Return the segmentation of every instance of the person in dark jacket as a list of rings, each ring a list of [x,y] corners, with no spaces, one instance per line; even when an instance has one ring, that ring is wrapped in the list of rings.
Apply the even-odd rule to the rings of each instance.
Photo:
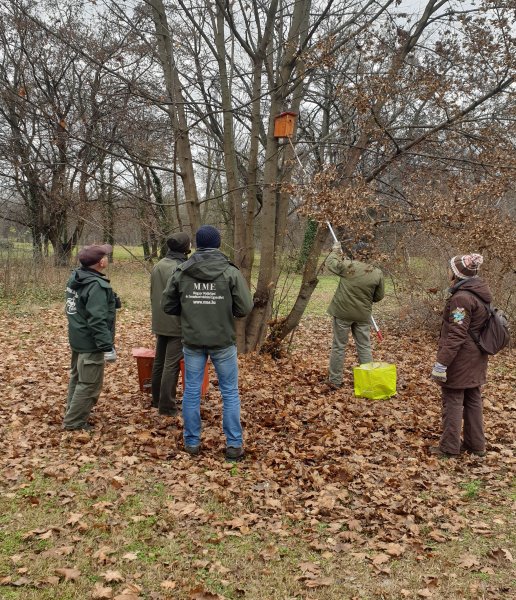
[[[479,267],[483,262],[483,257],[477,253],[461,256],[456,256],[451,259],[449,273],[452,285],[449,290],[450,295],[445,305],[436,361],[431,374],[432,378],[440,384],[442,389],[442,433],[439,445],[430,449],[430,453],[444,457],[456,457],[463,451],[481,456],[485,455],[485,441],[481,392],[481,387],[486,381],[488,357],[475,342],[471,334],[476,335],[481,331],[488,317],[488,311],[484,303],[490,304],[493,298],[487,283],[478,276]],[[461,439],[462,421],[464,422],[462,444]]]
[[[254,305],[246,282],[236,266],[231,263],[226,256],[219,251],[221,240],[219,231],[211,226],[202,226],[196,233],[197,250],[190,259],[179,266],[171,277],[163,294],[162,307],[166,314],[181,316],[181,322],[185,368],[185,387],[183,397],[184,438],[185,450],[191,455],[197,455],[200,450],[201,422],[200,411],[200,393],[206,362],[209,356],[217,373],[223,404],[223,429],[226,439],[226,460],[231,461],[240,460],[244,455],[238,386],[238,370],[235,327],[234,319],[248,315]]]
[[[339,284],[327,311],[333,318],[333,338],[329,366],[328,382],[330,389],[337,389],[341,387],[346,348],[350,331],[353,336],[360,364],[372,362],[370,335],[372,308],[373,303],[378,302],[384,298],[384,276],[380,269],[361,261],[344,258],[340,242],[333,244],[332,252],[325,261],[329,271],[339,276]]]
[[[72,272],[66,287],[66,311],[68,322],[68,332],[69,342],[72,352],[70,378],[67,403],[63,426],[65,430],[91,430],[92,426],[88,422],[92,408],[98,400],[102,387],[105,362],[113,362],[117,359],[114,344],[114,331],[116,308],[120,306],[118,298],[111,288],[110,282],[103,273],[108,264],[108,257],[112,252],[112,247],[106,244],[86,246],[77,254],[81,266]]]
[[[183,357],[180,317],[165,314],[161,307],[162,295],[168,281],[178,266],[187,260],[187,255],[190,251],[190,238],[188,234],[180,232],[170,236],[167,240],[167,255],[155,265],[151,274],[151,282],[150,293],[152,316],[152,330],[156,337],[156,347],[151,380],[152,400],[151,406],[159,409],[159,414],[174,416],[178,411],[176,404],[176,391],[180,368],[180,362]]]

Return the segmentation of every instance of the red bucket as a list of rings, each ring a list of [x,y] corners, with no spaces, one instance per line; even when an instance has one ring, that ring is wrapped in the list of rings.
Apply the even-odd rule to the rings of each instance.
[[[147,393],[151,393],[151,382],[153,365],[155,354],[155,350],[141,347],[132,349],[132,355],[136,358],[140,391]]]
[[[132,349],[132,355],[136,358],[140,391],[147,393],[151,393],[151,384],[153,364],[155,356],[155,350],[141,347]],[[205,371],[201,388],[201,397],[205,397],[207,391],[209,386],[209,378],[208,363],[206,363]],[[184,389],[185,373],[184,360],[180,359],[180,368]]]

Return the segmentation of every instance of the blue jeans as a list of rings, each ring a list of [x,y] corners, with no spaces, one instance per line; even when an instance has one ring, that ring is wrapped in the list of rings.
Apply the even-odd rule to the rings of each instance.
[[[228,447],[241,447],[243,443],[240,419],[240,402],[238,390],[238,367],[236,346],[233,345],[222,349],[195,349],[184,346],[183,350],[185,367],[185,377],[182,407],[184,423],[184,443],[188,446],[195,446],[200,444],[201,429],[200,400],[201,389],[206,362],[210,356],[217,374],[223,402],[223,429]]]

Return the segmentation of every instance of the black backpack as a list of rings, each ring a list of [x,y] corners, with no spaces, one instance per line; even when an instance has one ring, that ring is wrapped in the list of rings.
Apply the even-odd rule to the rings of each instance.
[[[494,355],[510,344],[510,336],[508,320],[507,316],[499,309],[485,302],[474,291],[462,289],[472,294],[480,300],[488,312],[488,316],[480,332],[476,335],[470,329],[468,332],[479,348],[485,353],[489,355]]]

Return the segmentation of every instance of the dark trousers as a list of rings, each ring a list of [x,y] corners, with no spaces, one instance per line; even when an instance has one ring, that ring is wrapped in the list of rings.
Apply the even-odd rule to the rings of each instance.
[[[461,389],[449,388],[442,386],[442,433],[439,446],[441,451],[451,454],[459,454],[461,449],[461,431],[462,421],[464,421],[463,434],[463,448],[467,450],[485,452],[485,439],[483,421],[483,406],[480,387]]]
[[[156,347],[152,373],[151,387],[152,389],[152,406],[159,409],[160,414],[177,414],[176,397],[176,390],[180,368],[180,361],[183,357],[183,352],[181,338],[161,335],[156,335]]]

